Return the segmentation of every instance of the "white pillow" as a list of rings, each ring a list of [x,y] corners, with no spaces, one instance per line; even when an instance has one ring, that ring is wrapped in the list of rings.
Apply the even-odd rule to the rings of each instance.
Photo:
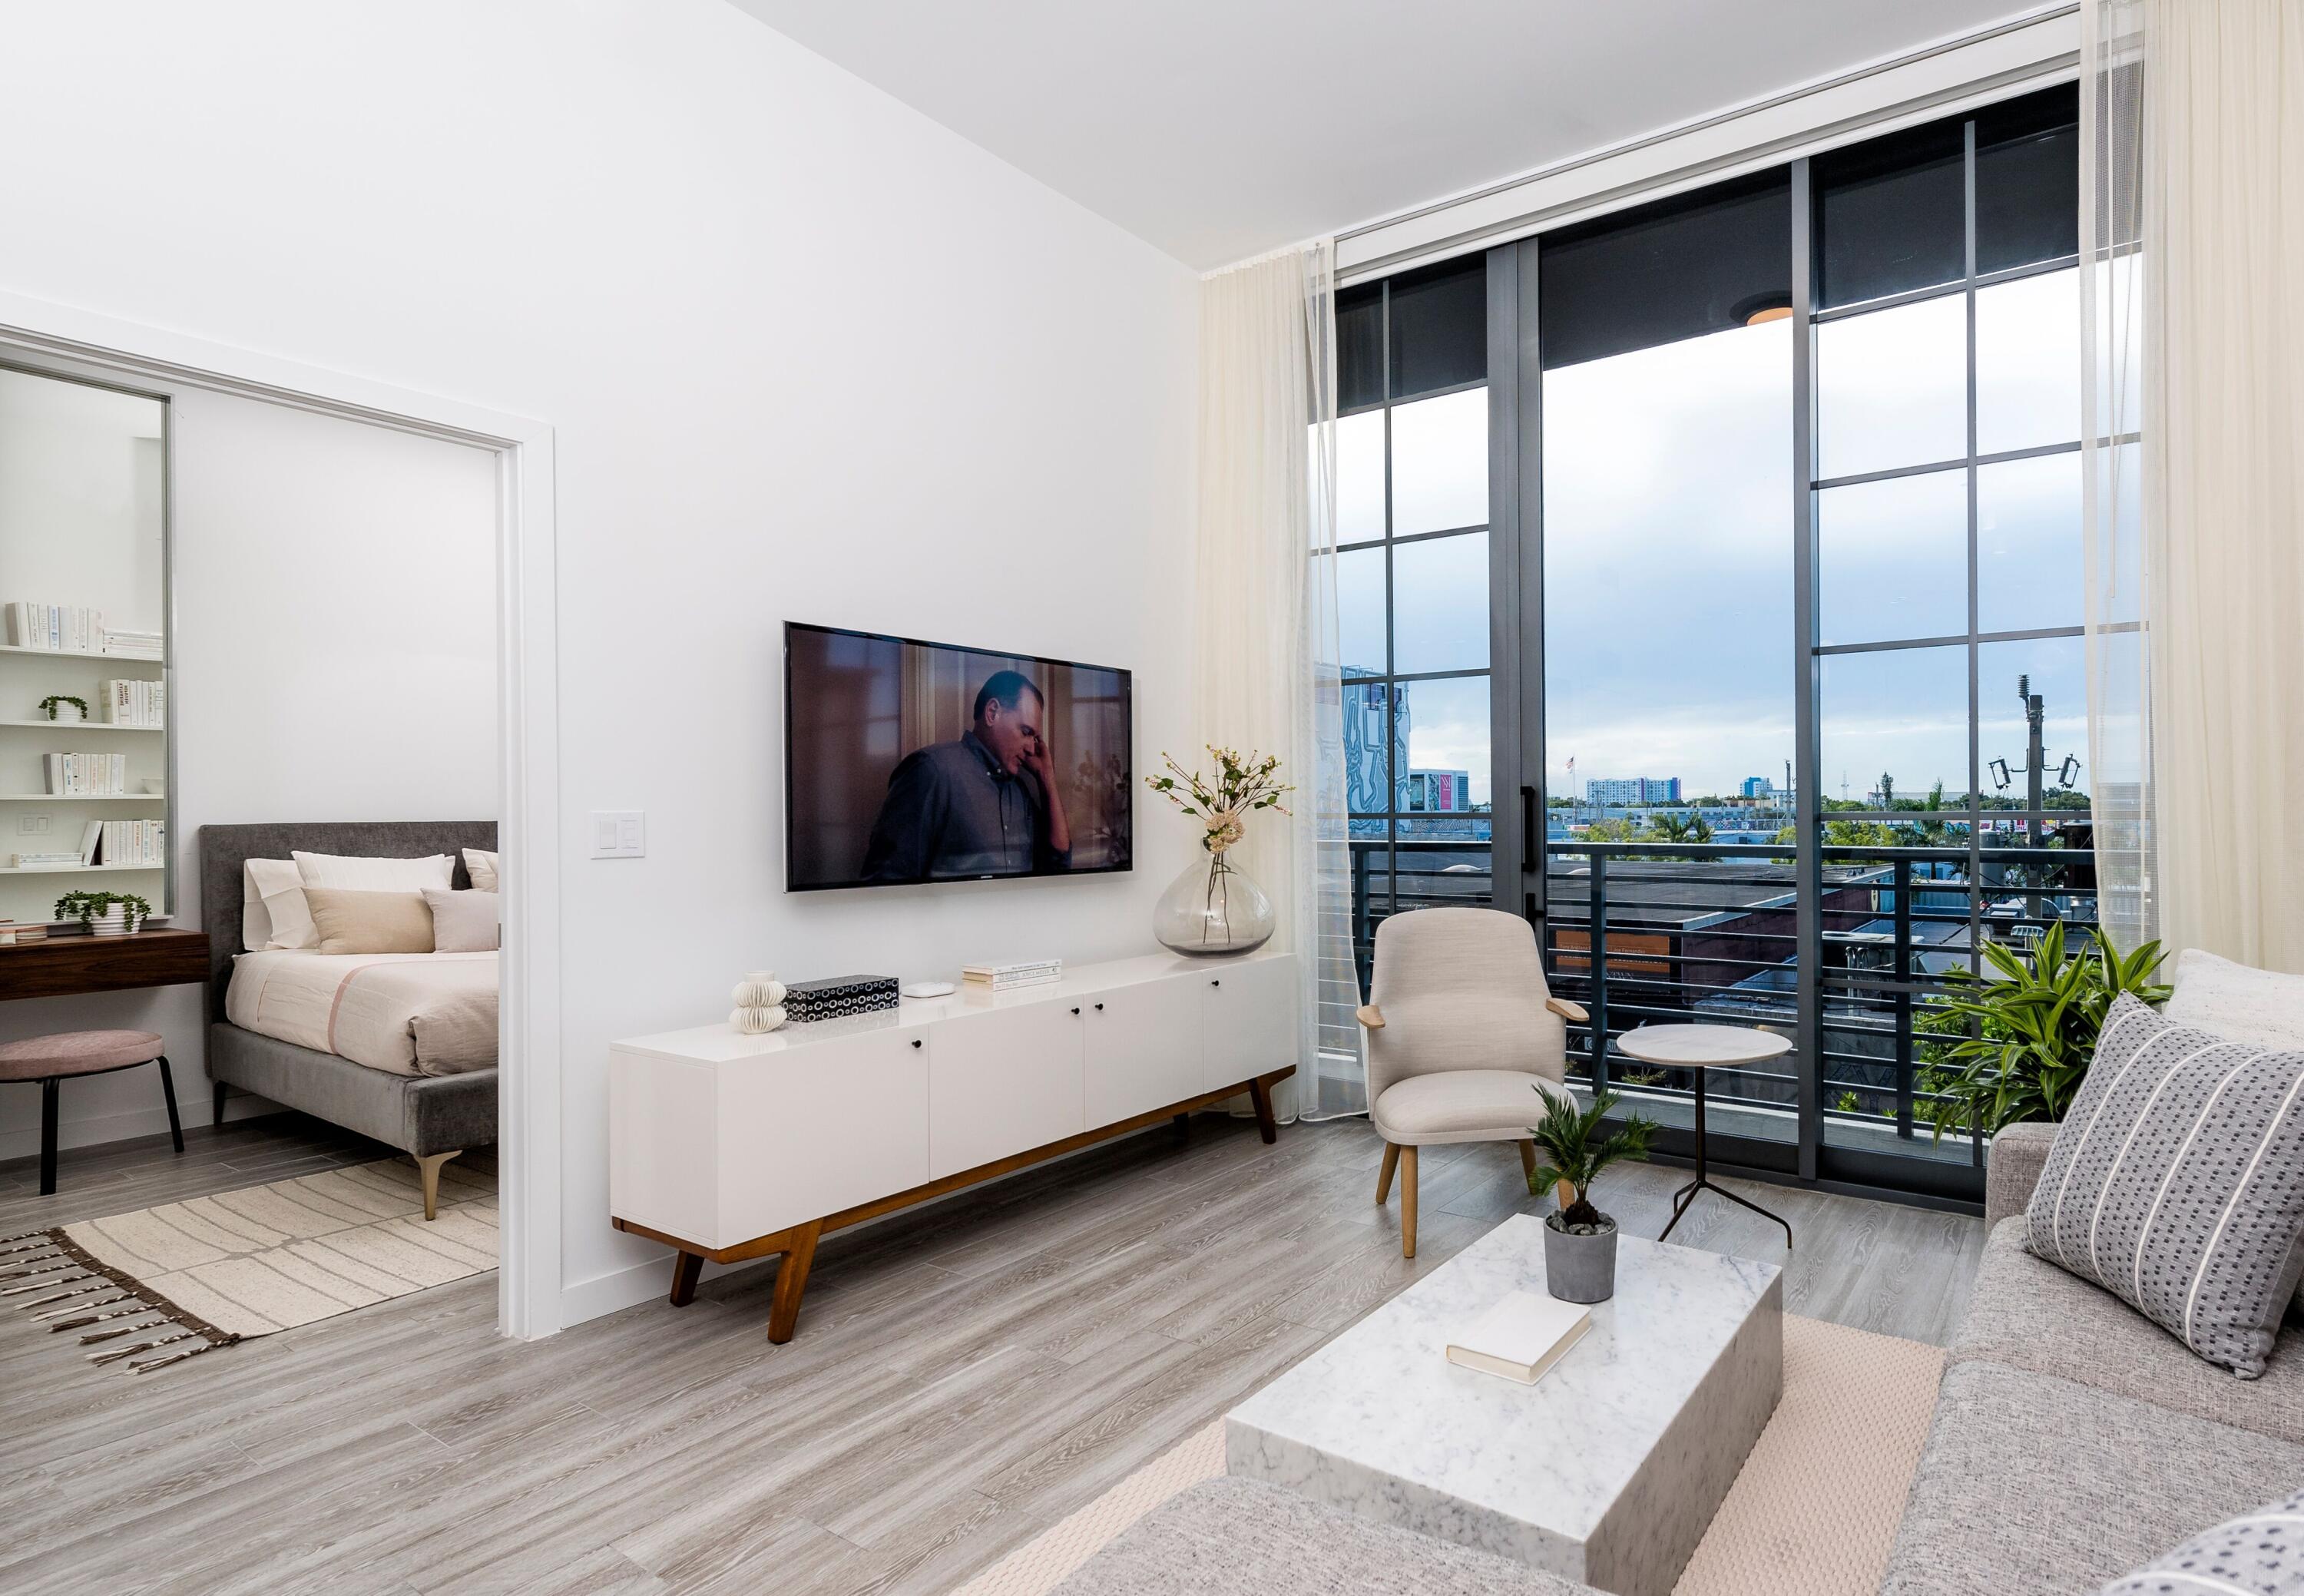
[[[499,855],[497,852],[467,848],[462,851],[473,889],[492,893],[499,891]]]
[[[449,889],[453,883],[453,856],[444,853],[423,858],[362,858],[295,852],[292,855],[304,887],[371,891],[420,893],[428,888]]]
[[[263,948],[297,950],[318,947],[320,938],[307,902],[298,865],[288,860],[245,860],[243,882],[256,904],[243,907],[243,946],[251,950]],[[251,936],[258,915],[264,919],[262,939]]]
[[[2177,959],[2173,994],[2162,1009],[2167,1019],[2233,1040],[2283,1050],[2304,1050],[2304,977],[2262,970],[2238,964],[2195,948],[2183,949]]]
[[[256,880],[255,861],[246,861],[243,865],[242,947],[244,950],[261,950],[268,946],[271,935],[270,917],[264,905],[262,892]],[[293,862],[278,862],[286,864],[292,872]]]
[[[433,919],[434,950],[444,954],[496,950],[501,945],[499,896],[494,891],[428,889],[422,894]]]

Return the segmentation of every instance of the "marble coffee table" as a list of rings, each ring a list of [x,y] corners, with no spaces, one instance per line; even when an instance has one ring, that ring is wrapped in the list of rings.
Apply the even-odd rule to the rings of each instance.
[[[1524,1214],[1512,1218],[1227,1413],[1228,1472],[1292,1488],[1342,1510],[1515,1558],[1625,1596],[1667,1596],[1775,1408],[1782,1388],[1782,1272],[1775,1266],[1622,1235],[1614,1298],[1593,1306],[1589,1331],[1537,1385],[1527,1387],[1445,1362],[1446,1341],[1509,1290],[1545,1291],[1542,1220]]]

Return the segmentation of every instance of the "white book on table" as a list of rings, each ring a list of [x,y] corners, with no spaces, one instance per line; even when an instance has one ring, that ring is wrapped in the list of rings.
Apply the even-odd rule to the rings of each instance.
[[[1590,1321],[1588,1307],[1529,1292],[1512,1292],[1487,1310],[1445,1347],[1448,1362],[1525,1384],[1535,1384],[1588,1332]]]

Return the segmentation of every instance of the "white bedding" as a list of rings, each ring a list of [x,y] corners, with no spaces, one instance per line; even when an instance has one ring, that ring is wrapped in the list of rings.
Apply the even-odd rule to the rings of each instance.
[[[495,951],[461,954],[329,955],[302,950],[248,952],[237,955],[226,996],[226,1016],[233,1025],[296,1045],[335,1054],[368,1066],[403,1075],[444,1075],[494,1067],[497,1061],[498,955]]]

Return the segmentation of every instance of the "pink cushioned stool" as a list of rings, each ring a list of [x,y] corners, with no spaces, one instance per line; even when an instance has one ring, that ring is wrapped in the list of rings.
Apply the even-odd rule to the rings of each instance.
[[[184,1147],[168,1060],[163,1052],[162,1036],[126,1029],[57,1033],[0,1044],[0,1082],[37,1081],[43,1088],[39,1194],[51,1194],[55,1191],[60,1082],[64,1078],[100,1074],[157,1063],[175,1150],[181,1154]]]

